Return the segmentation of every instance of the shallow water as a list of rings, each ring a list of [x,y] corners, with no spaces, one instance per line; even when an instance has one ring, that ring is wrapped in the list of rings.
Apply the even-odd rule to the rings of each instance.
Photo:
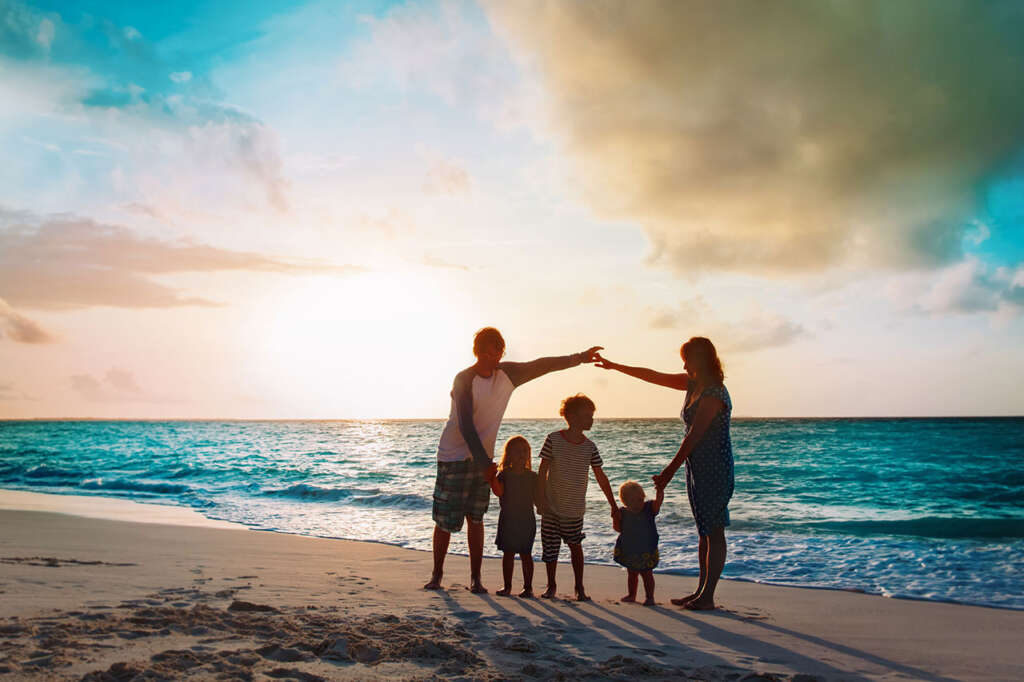
[[[726,577],[785,584],[859,590],[889,595],[1024,609],[1024,418],[994,419],[739,419],[732,421],[737,475]],[[101,495],[189,506],[211,517],[263,528],[311,535],[382,541],[420,549],[429,548],[436,445],[443,422],[429,421],[148,422],[0,422],[0,488]],[[590,434],[605,459],[605,470],[615,487],[627,478],[638,479],[652,495],[649,480],[675,452],[683,428],[678,420],[598,420]],[[696,537],[681,475],[671,484],[660,519],[662,571],[696,575]],[[589,560],[610,564],[614,536],[603,497],[593,481],[589,489],[585,549]],[[545,435],[561,426],[556,420],[506,420],[498,441],[520,432],[538,449]],[[494,499],[487,520],[486,550],[492,554],[498,506]],[[463,538],[456,537],[452,549],[465,551]]]

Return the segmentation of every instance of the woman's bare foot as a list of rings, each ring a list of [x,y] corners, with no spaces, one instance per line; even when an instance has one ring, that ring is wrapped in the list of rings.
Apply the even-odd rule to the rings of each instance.
[[[508,587],[506,587],[496,591],[495,594],[499,596],[509,596],[511,593],[511,589]]]
[[[654,606],[657,604],[652,596],[648,596],[643,603],[644,606]]]
[[[636,599],[635,595],[633,595],[627,594],[620,599],[620,602],[629,603],[635,603]]]
[[[532,588],[528,588],[524,587],[524,589],[520,592],[518,596],[522,598],[533,598],[534,594]]]
[[[582,587],[576,588],[575,592],[576,596],[576,601],[582,602],[591,600],[591,598],[587,595]]]
[[[423,589],[428,590],[438,590],[442,589],[441,580],[442,576],[438,574],[434,574],[429,582],[423,586]]]
[[[473,579],[469,591],[474,594],[487,594],[488,590],[484,587],[479,579]]]
[[[671,604],[679,606],[683,606],[698,597],[700,593],[693,593],[684,597],[670,599]]]
[[[552,599],[556,597],[556,586],[549,586],[541,596],[541,598],[548,599]]]
[[[682,608],[689,610],[704,611],[715,610],[716,606],[712,598],[699,597],[686,603]]]

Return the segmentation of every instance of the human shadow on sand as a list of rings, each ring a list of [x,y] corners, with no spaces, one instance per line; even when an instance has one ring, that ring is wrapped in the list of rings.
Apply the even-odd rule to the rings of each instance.
[[[951,678],[942,677],[921,669],[892,661],[868,652],[810,635],[760,621],[746,618],[722,609],[711,611],[683,613],[673,608],[657,607],[659,612],[673,619],[685,623],[696,630],[698,635],[708,641],[739,651],[750,652],[761,651],[760,660],[766,663],[776,663],[829,675],[838,675],[846,679],[868,680],[865,676],[852,674],[777,644],[735,633],[713,625],[709,620],[713,618],[735,620],[809,642],[821,647],[918,679],[942,682],[953,682]]]

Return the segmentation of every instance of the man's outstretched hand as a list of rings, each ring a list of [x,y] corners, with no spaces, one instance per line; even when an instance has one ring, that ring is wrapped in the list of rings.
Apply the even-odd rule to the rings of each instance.
[[[582,363],[592,363],[597,362],[600,358],[598,351],[603,350],[603,347],[599,346],[594,346],[580,353],[583,357]]]

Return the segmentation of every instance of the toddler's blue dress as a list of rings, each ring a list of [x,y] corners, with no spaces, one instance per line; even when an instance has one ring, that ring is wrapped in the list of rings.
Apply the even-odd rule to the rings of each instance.
[[[621,517],[621,530],[614,549],[613,557],[616,562],[632,571],[643,571],[655,568],[659,561],[658,543],[659,539],[652,502],[647,500],[640,511],[635,513],[624,507],[620,507]]]
[[[701,400],[706,397],[714,397],[724,402],[724,409],[717,414],[685,463],[687,492],[692,512],[700,535],[708,535],[715,529],[730,526],[728,504],[734,491],[734,465],[730,434],[730,425],[732,406],[730,395],[724,385],[707,386],[691,405],[691,390],[687,391],[681,415],[689,435]]]

